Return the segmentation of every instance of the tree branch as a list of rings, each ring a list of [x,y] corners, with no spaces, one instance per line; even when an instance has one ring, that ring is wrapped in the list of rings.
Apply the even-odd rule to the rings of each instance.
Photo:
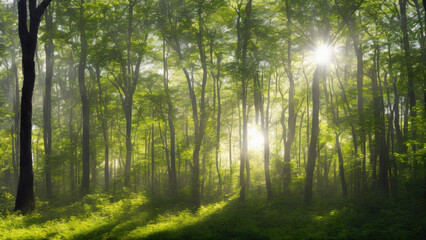
[[[44,12],[52,0],[43,0],[38,6],[35,10],[36,13],[38,17],[42,17],[41,16]],[[30,4],[32,1],[36,2],[34,1],[36,0],[30,0]]]

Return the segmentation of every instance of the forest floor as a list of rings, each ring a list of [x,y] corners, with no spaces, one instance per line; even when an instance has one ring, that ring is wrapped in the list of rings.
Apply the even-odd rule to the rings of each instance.
[[[92,194],[79,201],[60,206],[50,206],[44,202],[38,202],[37,210],[33,215],[25,216],[3,210],[0,216],[0,239],[426,239],[426,212],[423,204],[414,203],[410,201],[372,200],[365,199],[350,203],[346,201],[318,201],[306,208],[301,201],[295,199],[291,201],[277,200],[267,205],[263,199],[250,197],[243,205],[235,196],[230,200],[203,205],[195,214],[187,206],[161,200],[152,200],[140,194],[128,194],[120,199],[103,194]],[[3,196],[0,207],[3,208],[8,196]]]

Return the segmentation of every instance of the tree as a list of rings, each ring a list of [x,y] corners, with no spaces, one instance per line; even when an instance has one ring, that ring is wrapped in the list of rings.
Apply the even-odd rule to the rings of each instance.
[[[177,186],[176,165],[175,142],[176,136],[174,124],[174,113],[173,106],[168,85],[169,80],[168,77],[168,71],[166,47],[166,43],[163,38],[163,79],[164,89],[167,101],[168,118],[168,122],[170,133],[170,180],[171,184],[170,188],[172,197],[176,195]]]
[[[87,53],[88,43],[86,29],[86,22],[87,24],[85,13],[85,0],[80,0],[79,24],[81,49],[80,50],[80,58],[78,70],[78,83],[79,87],[82,106],[83,124],[82,147],[82,156],[83,170],[81,186],[81,191],[83,195],[89,193],[90,179],[90,125],[89,127],[90,109],[89,102],[85,80],[85,73],[87,61]]]
[[[284,178],[283,189],[285,193],[288,193],[291,180],[291,167],[290,160],[291,147],[294,139],[296,128],[295,100],[294,98],[295,92],[295,87],[293,74],[292,69],[292,62],[291,57],[292,48],[291,37],[290,33],[287,42],[288,46],[286,67],[284,62],[283,64],[290,84],[288,95],[289,96],[288,103],[288,134],[284,144],[284,165],[283,174]],[[288,0],[285,1],[287,21],[286,26],[288,30],[291,26],[292,22],[291,17],[291,11]]]
[[[34,211],[35,205],[33,183],[34,178],[33,174],[31,142],[32,132],[32,101],[35,79],[35,66],[34,59],[37,42],[37,36],[42,16],[44,12],[52,0],[43,0],[37,7],[36,0],[29,0],[27,9],[27,0],[20,0],[18,3],[19,25],[19,36],[21,41],[23,73],[24,77],[24,82],[22,90],[21,107],[20,158],[20,172],[18,188],[14,211],[20,211],[24,214]],[[28,11],[30,16],[29,23],[29,29],[27,24],[28,16]]]
[[[241,77],[242,103],[242,112],[243,124],[242,149],[240,163],[240,201],[245,201],[246,182],[244,176],[245,164],[248,164],[248,127],[247,98],[248,76],[247,55],[247,51],[249,42],[250,34],[250,22],[252,7],[252,0],[248,0],[245,10],[246,15],[244,19],[244,23],[242,37],[242,43],[238,42],[238,49],[242,49],[237,52],[239,55],[241,50],[241,56],[238,55],[238,61]],[[239,26],[237,26],[237,31],[239,30]],[[239,37],[241,33],[237,33]]]
[[[312,113],[312,119],[311,138],[308,151],[308,158],[306,170],[305,196],[305,204],[311,204],[313,192],[312,193],[313,178],[313,174],[315,169],[317,153],[317,144],[319,132],[319,106],[320,96],[319,85],[321,73],[323,66],[318,65],[315,70],[313,75],[312,88],[312,104],[313,108]]]
[[[51,97],[53,70],[54,61],[53,57],[54,53],[53,32],[53,6],[50,6],[46,11],[45,17],[46,25],[46,31],[48,35],[45,45],[46,59],[46,69],[45,90],[45,94],[43,108],[44,131],[43,135],[45,148],[45,164],[46,192],[49,199],[53,198],[52,197],[52,186],[50,162],[52,147],[52,128],[51,124],[52,110],[52,95]]]

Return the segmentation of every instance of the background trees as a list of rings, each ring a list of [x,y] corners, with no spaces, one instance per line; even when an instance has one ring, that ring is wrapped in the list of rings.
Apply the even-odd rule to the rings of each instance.
[[[52,202],[75,196],[77,187],[83,189],[82,194],[119,191],[148,192],[158,198],[171,196],[180,201],[190,200],[197,209],[204,202],[226,198],[239,191],[241,200],[253,195],[291,199],[303,194],[307,203],[316,198],[329,195],[357,198],[380,189],[381,195],[390,197],[413,196],[420,198],[424,184],[424,97],[424,69],[424,9],[417,2],[341,1],[283,1],[171,1],[82,1],[76,2],[57,2],[42,16],[42,11],[49,1],[43,1],[40,8],[33,8],[32,29],[19,25],[13,3],[1,3],[0,14],[5,23],[0,25],[0,76],[1,144],[5,146],[0,152],[1,186],[8,192],[15,193],[19,170],[21,178],[29,175],[33,166],[35,194]],[[28,115],[31,98],[25,83],[22,92],[24,102],[19,103],[19,85],[27,78],[26,63],[31,64],[31,79],[35,79],[34,105],[38,111],[43,98],[43,114]],[[23,57],[21,66],[16,29],[20,29]],[[40,47],[36,49],[38,22],[42,22]],[[20,103],[22,108],[21,137],[18,133]],[[30,203],[16,210],[32,209]],[[327,62],[317,62],[328,54]],[[19,187],[32,190],[30,178],[27,187]]]

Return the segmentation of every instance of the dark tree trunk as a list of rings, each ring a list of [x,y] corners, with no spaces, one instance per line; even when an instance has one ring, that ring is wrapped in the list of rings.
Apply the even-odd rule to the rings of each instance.
[[[170,184],[171,182],[170,191],[172,197],[176,196],[177,186],[176,164],[175,143],[175,135],[174,118],[174,114],[172,102],[168,86],[168,65],[167,60],[168,62],[166,51],[166,43],[163,39],[163,76],[164,90],[166,95],[168,108],[168,122],[170,133]]]
[[[346,15],[342,14],[347,24],[348,28],[351,33],[351,37],[353,42],[353,45],[357,60],[357,72],[356,76],[357,82],[357,105],[358,117],[360,124],[360,137],[361,153],[363,157],[361,162],[357,161],[354,172],[359,172],[359,166],[362,165],[361,178],[356,173],[355,176],[356,186],[360,186],[362,185],[365,190],[367,185],[366,182],[366,143],[364,121],[363,91],[363,79],[364,75],[363,68],[363,58],[362,47],[360,43],[360,38],[358,34],[359,30],[357,26],[356,19],[352,16],[353,12]],[[360,187],[356,187],[356,196],[358,196],[360,192]],[[354,155],[358,156],[357,151]]]
[[[198,123],[198,119],[197,102],[194,90],[194,84],[190,82],[188,76],[187,78],[188,88],[190,92],[191,99],[193,110],[193,116],[195,128],[195,146],[193,154],[193,164],[192,187],[192,196],[194,208],[197,209],[201,206],[200,191],[200,178],[199,180],[200,172],[199,155],[202,143],[204,136],[205,127],[207,118],[205,107],[205,89],[207,81],[207,64],[203,41],[203,29],[204,25],[202,15],[203,2],[200,2],[198,6],[197,12],[198,16],[198,22],[200,26],[197,33],[197,42],[199,53],[201,63],[203,72],[202,79],[202,84],[200,104],[200,119]]]
[[[378,153],[379,159],[379,171],[378,186],[385,196],[388,196],[389,191],[388,180],[388,165],[389,157],[388,148],[386,144],[386,126],[384,114],[384,109],[383,96],[381,92],[380,86],[378,82],[378,77],[377,73],[379,65],[378,58],[379,60],[378,51],[378,45],[376,45],[374,57],[375,57],[374,62],[373,68],[370,72],[372,82],[373,98],[374,126],[375,124],[375,144],[376,156]]]
[[[124,101],[123,106],[125,115],[126,123],[126,153],[125,168],[124,170],[125,174],[124,184],[126,187],[130,187],[130,173],[131,167],[132,147],[131,135],[132,125],[132,110],[133,96],[126,96],[126,98]]]
[[[216,136],[216,150],[215,154],[216,164],[216,168],[218,176],[219,185],[218,186],[218,191],[220,196],[222,196],[222,181],[220,171],[219,160],[220,140],[221,119],[221,110],[222,112],[221,105],[220,91],[221,87],[220,74],[221,62],[221,58],[220,53],[217,57],[217,68],[216,80],[217,84],[216,85],[217,92],[217,96],[218,110],[217,115]]]
[[[336,133],[336,146],[338,154],[339,166],[339,173],[341,181],[342,193],[344,197],[347,197],[347,187],[345,177],[344,167],[343,156],[339,139],[339,134]]]
[[[47,9],[45,16],[46,26],[46,30],[48,38],[45,44],[46,60],[46,68],[45,91],[43,110],[44,132],[43,136],[44,140],[45,154],[45,164],[44,168],[45,174],[45,180],[47,197],[50,199],[52,198],[52,189],[51,170],[50,163],[52,144],[51,110],[52,111],[51,101],[52,79],[53,75],[54,55],[53,32],[53,8],[51,5],[50,9]]]
[[[184,73],[186,80],[192,107],[192,114],[194,125],[195,145],[192,157],[193,162],[192,169],[192,181],[191,192],[194,209],[198,209],[201,205],[200,194],[200,168],[199,155],[203,138],[206,118],[205,103],[205,89],[207,81],[207,65],[203,41],[203,31],[202,6],[203,2],[200,2],[197,10],[198,20],[200,26],[196,34],[197,38],[197,44],[201,63],[203,71],[200,107],[200,121],[198,117],[198,112],[197,101],[194,88],[194,83],[187,69],[184,66],[182,69]],[[176,27],[171,23],[173,36],[171,40],[174,41],[174,48],[180,61],[183,61],[184,59],[179,40]],[[171,18],[170,14],[168,18]]]
[[[109,190],[109,171],[110,173],[109,166],[109,145],[108,130],[108,126],[106,117],[107,105],[106,98],[104,95],[104,93],[100,79],[100,71],[99,67],[96,67],[96,78],[98,87],[99,107],[99,113],[101,122],[103,138],[105,148],[104,151],[104,155],[105,161],[104,166],[104,172],[105,190]]]
[[[155,197],[156,192],[155,189],[155,140],[155,128],[154,123],[152,123],[151,130],[151,187],[152,193]]]
[[[240,69],[242,77],[242,99],[243,129],[242,150],[240,164],[240,197],[240,201],[245,201],[246,189],[246,183],[244,175],[245,164],[248,164],[248,128],[247,99],[247,76],[248,72],[247,63],[247,52],[250,35],[250,27],[251,21],[250,21],[252,6],[252,0],[249,0],[246,6],[245,13],[246,11],[246,16],[244,20],[244,24],[242,44],[241,49],[242,49],[241,58],[241,65]],[[249,179],[249,176],[246,177]]]
[[[287,57],[287,66],[284,66],[288,77],[290,86],[289,90],[288,111],[288,133],[287,137],[284,141],[284,157],[283,180],[283,190],[285,194],[289,194],[289,190],[291,179],[291,162],[290,164],[291,156],[291,148],[294,138],[296,129],[295,124],[296,126],[296,119],[294,99],[295,88],[294,83],[293,75],[291,67],[292,62],[291,61],[291,51],[292,47],[291,42],[291,37],[289,37],[287,41],[288,46]],[[291,22],[291,14],[288,0],[285,1],[286,8],[287,24],[287,28],[290,28]]]
[[[270,177],[269,159],[270,157],[269,134],[269,118],[270,96],[270,85],[271,75],[268,79],[267,100],[266,107],[266,111],[264,111],[264,99],[262,91],[263,81],[263,74],[262,76],[262,84],[259,83],[258,77],[254,77],[257,84],[256,88],[261,91],[260,100],[260,107],[261,125],[263,133],[264,141],[264,165],[265,179],[267,194],[267,200],[271,202],[273,198],[272,191],[272,187]]]
[[[90,142],[90,137],[89,130],[90,132],[89,121],[90,115],[89,102],[85,82],[85,73],[87,57],[87,39],[85,26],[86,22],[84,14],[84,8],[85,0],[81,0],[80,5],[80,30],[81,50],[79,66],[78,71],[78,82],[80,91],[80,95],[82,104],[83,126],[82,147],[82,156],[83,170],[81,186],[81,191],[83,195],[89,193],[90,179],[90,150],[89,146]]]
[[[229,191],[232,192],[233,188],[233,169],[232,152],[232,140],[233,120],[234,108],[232,108],[231,119],[231,123],[229,128],[228,145],[229,162],[230,168],[230,180],[229,184],[230,188]]]
[[[315,169],[317,150],[316,152],[316,148],[319,132],[319,105],[320,97],[319,86],[320,78],[321,66],[317,66],[314,73],[313,77],[312,88],[312,102],[313,106],[312,115],[312,128],[311,139],[308,152],[308,158],[306,172],[305,195],[305,204],[311,204],[312,198],[313,174]]]
[[[406,11],[407,0],[399,0],[400,9],[401,23],[401,28],[403,35],[402,44],[403,42],[403,47],[405,55],[405,64],[407,73],[408,85],[408,95],[410,108],[411,128],[411,138],[416,141],[416,127],[415,120],[416,114],[416,101],[414,85],[414,81],[413,60],[411,54],[410,46],[409,41]],[[416,151],[416,144],[412,144],[413,153]],[[417,165],[416,158],[414,158],[414,165]]]
[[[35,79],[35,66],[34,59],[37,42],[37,36],[40,23],[43,14],[48,5],[50,4],[51,0],[43,0],[37,7],[36,0],[30,0],[28,9],[30,14],[29,31],[27,25],[27,0],[22,0],[18,2],[19,26],[19,36],[21,41],[22,55],[22,61],[24,80],[22,91],[21,105],[20,152],[20,173],[17,193],[14,211],[20,210],[23,214],[25,214],[33,211],[35,207],[34,190],[33,184],[34,180],[32,161],[32,146],[31,142],[32,132],[32,101]]]

